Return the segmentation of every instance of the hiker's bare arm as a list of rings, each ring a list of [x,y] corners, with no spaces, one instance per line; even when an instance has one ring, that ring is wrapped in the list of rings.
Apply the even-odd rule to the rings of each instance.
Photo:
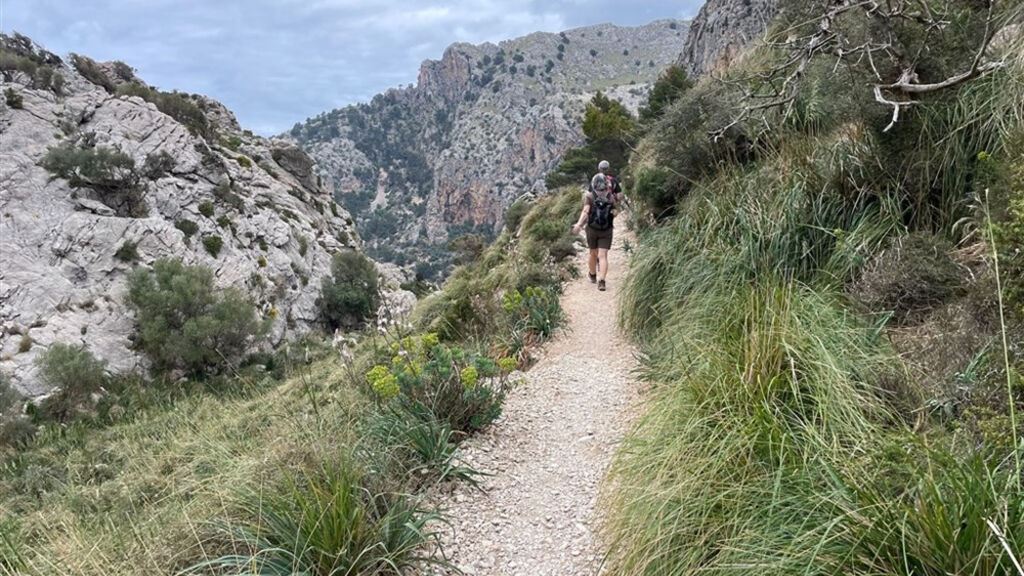
[[[572,230],[572,234],[578,234],[586,221],[589,214],[590,207],[589,203],[585,202],[580,214],[580,216],[576,224],[573,225]]]

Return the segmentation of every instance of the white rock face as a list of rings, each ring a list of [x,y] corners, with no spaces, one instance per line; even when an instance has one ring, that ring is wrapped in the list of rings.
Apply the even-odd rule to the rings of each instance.
[[[219,139],[207,141],[139,97],[118,97],[91,83],[67,65],[58,70],[67,81],[61,95],[31,87],[31,79],[19,74],[8,75],[0,90],[10,89],[22,98],[22,109],[0,104],[0,368],[12,376],[16,387],[30,396],[44,393],[33,362],[39,353],[55,342],[81,344],[108,362],[112,372],[145,369],[145,360],[130,349],[134,318],[124,303],[126,275],[137,265],[150,266],[156,259],[174,257],[213,269],[218,285],[240,287],[249,293],[263,316],[273,318],[270,343],[277,343],[312,329],[322,276],[328,275],[333,252],[358,248],[353,222],[346,211],[334,203],[332,190],[321,184],[312,160],[290,142],[266,140],[238,130],[231,112],[200,97],[193,100],[208,110],[211,123],[218,127]],[[88,189],[73,190],[65,180],[53,177],[38,164],[50,147],[85,136],[93,138],[97,146],[116,147],[131,156],[140,169],[148,156],[164,152],[174,161],[168,173],[155,180],[145,179],[147,218],[120,217]],[[137,245],[138,262],[124,262],[114,255],[127,241]],[[219,235],[223,246],[216,257],[207,251],[202,239]],[[189,238],[174,223],[186,220],[194,222],[199,231]]]
[[[739,58],[746,48],[761,38],[765,33],[768,21],[774,16],[779,8],[779,0],[707,0],[690,26],[690,33],[677,63],[693,78],[716,72],[722,72],[733,62]]]

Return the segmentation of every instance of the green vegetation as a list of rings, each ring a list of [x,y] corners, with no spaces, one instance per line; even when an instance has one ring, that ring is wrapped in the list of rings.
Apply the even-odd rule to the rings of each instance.
[[[501,354],[528,364],[530,347],[548,338],[563,322],[558,297],[560,291],[559,280],[571,277],[575,272],[574,265],[551,254],[567,243],[574,254],[570,227],[580,208],[581,197],[578,189],[569,186],[531,204],[523,199],[517,207],[510,208],[503,233],[484,251],[453,272],[441,291],[429,295],[416,310],[413,321],[419,329],[439,334],[443,341],[481,340],[496,334],[501,336],[497,345]]]
[[[237,367],[254,344],[262,335],[264,328],[258,320],[250,298],[236,289],[219,290],[214,287],[212,274],[209,269],[184,265],[178,260],[158,260],[151,271],[137,268],[128,280],[127,304],[134,310],[138,326],[137,347],[149,357],[155,371],[163,372],[179,370],[195,376],[219,373]]]
[[[609,573],[622,575],[711,573],[744,575],[1017,574],[1000,536],[1015,555],[1024,544],[1024,495],[1020,483],[1022,381],[1024,316],[999,301],[1013,302],[1024,276],[1005,272],[1019,263],[1020,139],[1024,129],[1023,69],[1020,60],[933,94],[925,94],[890,127],[892,110],[876,102],[871,88],[876,69],[888,81],[899,76],[899,67],[820,54],[806,63],[791,106],[746,109],[771,92],[775,70],[793,55],[760,47],[726,74],[726,82],[705,81],[673,91],[658,111],[650,101],[648,123],[629,165],[642,230],[623,293],[621,322],[643,350],[643,377],[652,387],[646,410],[615,459],[609,499]],[[918,21],[902,20],[889,40],[906,52],[919,52],[920,82],[934,82],[970,67],[977,50],[968,49],[986,30],[985,11],[951,0],[941,8],[959,21],[957,32],[930,37]],[[772,31],[785,37],[812,36],[821,17],[809,3],[791,2]],[[870,12],[854,9],[835,19],[833,31],[864,41],[878,30]],[[1020,53],[1019,40],[1005,43],[991,56]]]
[[[140,257],[137,249],[138,243],[128,240],[126,240],[116,251],[114,255],[119,261],[127,263],[135,263]]]
[[[225,181],[218,184],[213,191],[214,197],[221,202],[239,211],[242,211],[244,207],[244,202],[240,196],[235,191],[231,184]]]
[[[12,87],[9,87],[4,90],[4,98],[7,106],[13,109],[22,109],[24,105],[23,102],[23,97],[15,91]]]
[[[214,214],[214,206],[212,202],[208,201],[204,201],[199,204],[197,208],[200,213],[204,216],[208,218],[212,218]]]
[[[6,374],[0,371],[0,458],[6,459],[11,453],[24,446],[35,435],[35,428],[23,414],[25,399],[16,391],[12,387]],[[6,547],[10,547],[0,537],[0,568],[10,568],[3,563],[13,556]],[[6,536],[6,529],[0,526],[0,536]],[[0,517],[0,523],[4,519]]]
[[[686,73],[681,67],[674,65],[664,71],[655,83],[649,96],[647,104],[640,109],[639,114],[642,121],[649,122],[658,118],[664,109],[677,100],[688,90],[693,87],[693,83],[688,77]],[[628,51],[624,51],[624,55],[628,55]]]
[[[243,500],[241,513],[252,520],[224,528],[224,537],[246,554],[233,553],[202,562],[188,570],[187,574],[223,574],[225,570],[271,576],[355,574],[388,574],[399,573],[422,563],[422,548],[437,537],[430,524],[438,518],[436,514],[419,509],[405,497],[367,491],[363,480],[350,464],[323,464],[299,478],[287,478],[284,491],[250,494]]]
[[[11,35],[0,34],[0,76],[6,82],[14,82],[16,73],[24,74],[30,81],[29,87],[36,89],[49,90],[58,96],[62,96],[65,79],[57,70],[63,65],[62,59],[52,53],[38,47],[27,37],[15,32]],[[16,108],[9,100],[7,105]]]
[[[155,104],[162,113],[166,114],[185,126],[194,134],[201,136],[211,141],[216,141],[216,131],[207,118],[200,103],[194,97],[178,92],[165,92],[159,91],[137,81],[130,81],[107,91],[123,96],[137,96],[148,102]]]
[[[111,94],[117,92],[117,87],[113,80],[105,73],[93,59],[77,54],[71,54],[71,62],[75,69],[88,81],[102,88]]]
[[[212,257],[217,258],[223,246],[223,239],[218,235],[203,236],[202,242],[205,249]]]
[[[192,236],[197,233],[199,229],[198,224],[191,220],[183,218],[175,221],[174,226],[184,234],[186,241]]]
[[[625,166],[629,157],[629,151],[635,142],[638,131],[637,122],[630,113],[621,103],[598,92],[586,107],[583,123],[583,130],[586,137],[586,143],[583,147],[568,150],[559,166],[545,177],[548,188],[557,188],[571,184],[586,185],[595,172],[599,161],[608,160],[616,171]]]
[[[115,210],[118,215],[126,217],[145,217],[148,212],[144,199],[146,187],[133,159],[116,147],[94,146],[87,137],[81,147],[74,142],[68,141],[50,148],[39,164],[54,176],[65,179],[73,189],[89,189],[96,193],[99,200]]]
[[[359,252],[347,251],[334,254],[331,265],[331,275],[323,279],[321,296],[318,302],[321,318],[330,330],[339,328],[352,329],[360,327],[364,322],[375,314],[379,303],[378,290],[378,274],[374,263]]]
[[[61,343],[55,343],[37,358],[37,363],[42,380],[48,388],[56,391],[39,405],[36,414],[46,419],[61,422],[67,422],[80,416],[82,411],[91,409],[92,396],[100,391],[107,381],[106,362],[100,360],[82,346],[73,346]]]

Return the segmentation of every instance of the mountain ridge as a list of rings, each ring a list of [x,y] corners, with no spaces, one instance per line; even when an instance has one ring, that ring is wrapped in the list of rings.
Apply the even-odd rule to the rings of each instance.
[[[504,209],[522,194],[545,194],[544,175],[557,165],[566,150],[582,143],[581,118],[585,103],[598,90],[606,91],[634,110],[641,105],[651,82],[675,60],[687,36],[688,22],[662,18],[644,26],[630,27],[600,24],[555,33],[539,32],[496,43],[449,45],[440,59],[423,61],[416,86],[389,89],[366,103],[326,112],[294,127],[289,134],[317,161],[345,204],[352,210],[369,252],[380,259],[402,263],[416,262],[421,273],[438,274],[447,266],[446,241],[463,233],[491,236],[500,228]]]

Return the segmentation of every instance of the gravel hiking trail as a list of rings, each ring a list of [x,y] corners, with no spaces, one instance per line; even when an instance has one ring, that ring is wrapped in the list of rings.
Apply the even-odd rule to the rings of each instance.
[[[639,395],[631,374],[636,364],[634,350],[616,328],[617,292],[625,275],[627,255],[623,252],[623,233],[615,234],[606,291],[602,292],[586,276],[586,250],[577,257],[582,277],[567,284],[561,301],[567,316],[567,327],[545,346],[540,360],[506,399],[502,417],[483,433],[463,443],[462,460],[477,470],[491,475],[480,478],[480,491],[463,482],[438,498],[451,526],[442,526],[442,542],[451,562],[467,575],[597,575],[605,552],[597,535],[601,518],[597,509],[600,484],[635,411]],[[444,570],[433,569],[433,574],[447,574]]]

